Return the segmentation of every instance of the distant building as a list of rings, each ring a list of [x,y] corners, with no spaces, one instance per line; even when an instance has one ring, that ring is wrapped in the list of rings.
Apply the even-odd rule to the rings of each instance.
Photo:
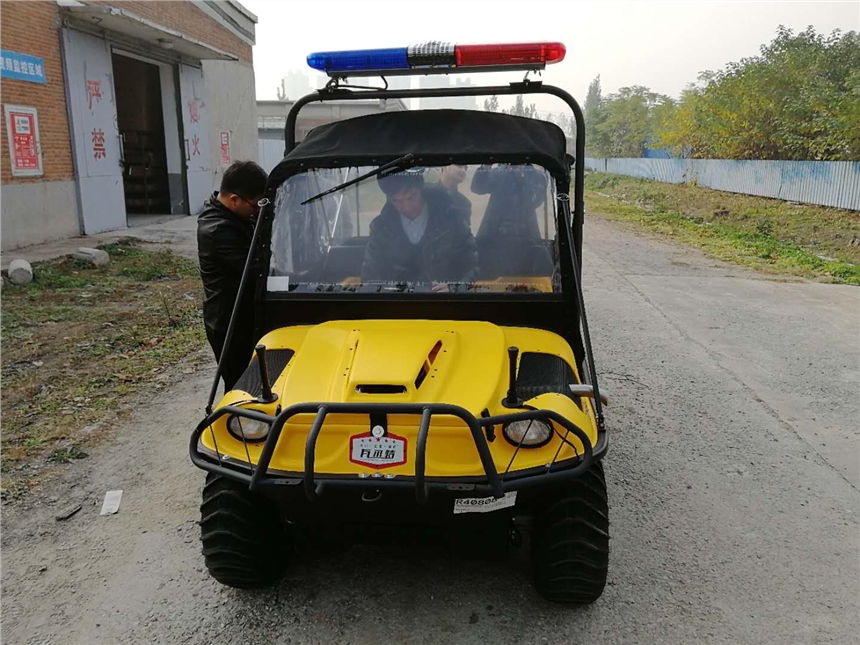
[[[419,98],[419,109],[461,109],[478,110],[477,96],[461,96],[460,97],[426,98]],[[468,77],[452,77],[448,75],[430,75],[419,78],[419,85],[420,89],[458,87],[475,87]]]
[[[290,70],[282,79],[277,91],[280,100],[296,100],[318,88],[312,88],[310,80],[306,74],[298,70]]]
[[[127,2],[58,1],[54,2],[3,2],[0,78],[5,123],[0,128],[0,153],[2,172],[2,247],[3,251],[47,241],[126,228],[129,215],[195,214],[219,184],[224,169],[235,159],[257,159],[253,49],[257,18],[237,1]]]
[[[332,101],[309,103],[302,108],[297,121],[297,141],[302,141],[310,130],[320,125],[364,115],[383,112],[408,110],[403,100],[357,100],[355,101]],[[259,149],[260,163],[268,173],[283,158],[286,118],[295,101],[278,101],[262,100],[257,102]]]
[[[392,76],[386,77],[389,89],[412,89],[412,76]],[[408,109],[413,109],[412,99],[405,99],[403,101]]]

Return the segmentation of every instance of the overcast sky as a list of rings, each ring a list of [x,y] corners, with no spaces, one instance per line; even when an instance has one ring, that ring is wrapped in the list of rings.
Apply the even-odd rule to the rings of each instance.
[[[604,95],[627,85],[645,85],[658,92],[675,96],[702,71],[720,68],[730,61],[757,54],[760,46],[772,40],[779,24],[799,31],[811,24],[820,32],[860,30],[860,0],[837,2],[823,0],[803,2],[616,2],[460,0],[339,1],[331,0],[239,0],[258,17],[254,63],[258,99],[275,99],[280,79],[291,68],[311,73],[305,59],[310,52],[356,48],[397,47],[431,40],[470,43],[540,40],[562,41],[568,49],[564,62],[547,67],[542,79],[563,87],[583,102],[589,82],[600,73]],[[477,79],[472,75],[473,82],[517,80],[522,74],[509,74]],[[549,96],[537,105],[542,110],[559,110],[557,100]]]

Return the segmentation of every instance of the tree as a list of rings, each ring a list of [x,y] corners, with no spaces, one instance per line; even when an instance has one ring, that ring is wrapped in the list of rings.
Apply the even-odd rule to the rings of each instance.
[[[575,121],[566,114],[562,112],[563,113],[551,113],[547,119],[559,126],[564,132],[566,137],[575,137]]]
[[[652,92],[649,88],[641,86],[621,87],[617,93],[609,95],[602,102],[603,120],[594,126],[602,156],[621,157],[640,157],[645,146],[653,143],[654,114],[658,108],[671,101],[669,97]]]
[[[656,141],[677,151],[685,150],[699,158],[827,160],[860,160],[860,60],[860,35],[856,32],[819,34],[811,27],[797,34],[780,26],[773,41],[761,47],[760,55],[728,64],[723,70],[701,74],[697,83],[684,90],[674,114],[663,114],[655,129]]]
[[[584,107],[584,113],[586,136],[586,144],[587,154],[594,156],[606,156],[609,147],[607,138],[598,130],[605,120],[606,116],[603,101],[601,86],[600,75],[598,75],[589,86]]]
[[[512,115],[521,116],[532,118],[537,118],[537,110],[535,104],[525,105],[524,100],[522,95],[516,95],[515,106],[504,112]]]
[[[285,82],[282,77],[280,86],[277,89],[277,96],[279,101],[284,101],[287,99],[285,87]]]
[[[490,98],[484,100],[484,110],[491,112],[499,112],[499,103],[498,98],[495,94]]]

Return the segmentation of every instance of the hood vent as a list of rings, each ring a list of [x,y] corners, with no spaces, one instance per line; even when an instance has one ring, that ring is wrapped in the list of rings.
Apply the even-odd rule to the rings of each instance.
[[[385,384],[362,384],[356,386],[356,392],[363,394],[375,394],[379,395],[388,394],[401,394],[406,393],[407,390],[405,386],[401,385]]]
[[[442,343],[440,339],[434,346],[429,353],[424,363],[423,363],[415,380],[415,385],[416,389],[419,389],[430,372],[433,365],[442,346]]]

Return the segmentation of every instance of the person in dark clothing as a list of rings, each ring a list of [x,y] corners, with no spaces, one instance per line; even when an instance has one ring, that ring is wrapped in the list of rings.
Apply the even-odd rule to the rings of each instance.
[[[442,168],[440,174],[440,184],[447,190],[451,197],[453,209],[459,212],[464,219],[467,226],[471,229],[472,202],[459,191],[459,186],[466,179],[467,165],[450,165]]]
[[[362,270],[362,281],[430,283],[434,291],[449,291],[449,282],[472,282],[477,274],[477,247],[470,229],[459,212],[453,207],[451,197],[445,189],[439,186],[424,186],[423,175],[415,171],[408,171],[378,177],[379,185],[388,198],[380,213],[372,222]]]
[[[217,360],[221,360],[229,324],[251,243],[258,210],[258,203],[264,195],[267,175],[259,165],[251,161],[236,161],[224,173],[220,187],[207,201],[198,216],[197,235],[200,273],[204,289],[203,317],[207,337]],[[254,279],[253,265],[239,311],[231,344],[223,361],[222,376],[226,392],[233,388],[250,361],[254,345],[253,330],[254,322],[253,309]]]
[[[549,275],[552,271],[552,262],[549,252],[541,241],[536,210],[546,199],[547,182],[543,171],[531,165],[512,165],[503,164],[495,166],[483,165],[475,171],[470,190],[476,194],[489,194],[490,198],[476,236],[482,273],[481,277],[485,279],[495,279],[501,276],[524,276]]]
[[[477,235],[478,239],[490,237],[515,238],[536,240],[541,237],[538,225],[536,208],[545,202],[547,182],[543,171],[531,165],[499,165],[494,167],[486,165],[476,169],[471,185],[471,192],[475,194],[490,194],[489,201]]]

